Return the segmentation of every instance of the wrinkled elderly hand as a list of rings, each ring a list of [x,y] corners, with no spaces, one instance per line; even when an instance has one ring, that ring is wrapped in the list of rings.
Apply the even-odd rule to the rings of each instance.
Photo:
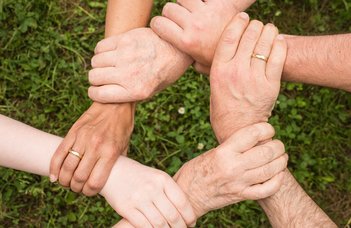
[[[236,14],[247,9],[256,0],[209,0],[205,1],[199,0],[178,0],[177,3],[168,3],[163,7],[162,16],[158,16],[152,19],[151,26],[154,31],[163,39],[169,42],[182,51],[190,55],[196,61],[195,68],[202,73],[208,73],[212,62],[217,44],[223,31],[227,25]]]
[[[249,22],[249,16],[245,13],[240,13],[233,19],[224,32],[218,45],[212,67],[210,76],[211,94],[211,121],[213,129],[219,141],[222,142],[234,132],[243,127],[256,123],[268,121],[280,90],[280,82],[287,51],[287,46],[283,36],[278,36],[278,30],[272,23],[265,26],[259,21],[253,21]],[[253,58],[253,53],[269,57],[267,62],[261,59]]]
[[[117,103],[138,101],[147,99],[176,81],[185,71],[192,62],[191,58],[181,52],[168,43],[159,38],[150,28],[140,28],[128,32],[121,35],[108,38],[99,42],[95,50],[95,55],[92,59],[92,65],[93,69],[89,72],[89,80],[92,86],[89,89],[89,96],[92,100],[103,103]]]
[[[261,145],[255,146],[260,142],[270,139],[274,136],[274,130],[272,126],[267,123],[260,123],[239,130],[220,146],[186,163],[178,172],[175,177],[177,183],[188,196],[198,218],[199,217],[212,210],[220,208],[245,200],[255,200],[265,198],[271,196],[279,190],[283,180],[284,175],[282,171],[286,168],[288,157],[285,153],[284,145],[279,140],[270,141]]]
[[[186,195],[170,176],[163,172],[156,169],[150,168],[128,158],[121,156],[118,160],[113,168],[106,184],[100,194],[104,196],[107,201],[115,211],[126,219],[118,223],[122,227],[127,227],[148,228],[154,227],[158,228],[169,227],[186,227],[191,225],[196,222],[196,217],[192,207]]]
[[[52,182],[58,179],[60,184],[64,186],[69,187],[75,192],[83,192],[84,195],[91,196],[97,194],[103,187],[113,166],[120,154],[126,153],[134,124],[134,105],[130,104],[117,105],[113,104],[102,104],[94,103],[77,121],[72,127],[65,138],[57,149],[51,161],[50,170],[50,178]],[[82,156],[82,160],[68,152],[71,149],[77,152]]]

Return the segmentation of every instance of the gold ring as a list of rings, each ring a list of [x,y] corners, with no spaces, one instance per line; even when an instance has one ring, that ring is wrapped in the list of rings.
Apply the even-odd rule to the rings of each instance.
[[[268,57],[265,56],[260,54],[254,54],[253,53],[252,58],[256,58],[260,60],[262,60],[266,62],[268,61]]]
[[[77,152],[71,149],[70,148],[69,153],[79,158],[80,159],[82,159],[82,155],[81,157],[80,153]]]

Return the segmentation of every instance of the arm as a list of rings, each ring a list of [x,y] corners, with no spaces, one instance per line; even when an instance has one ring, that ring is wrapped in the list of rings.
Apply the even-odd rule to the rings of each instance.
[[[115,36],[136,28],[143,27],[147,25],[150,15],[153,3],[153,0],[108,0],[108,4],[106,17],[105,32],[105,37]]]
[[[225,140],[234,132],[238,130],[238,126],[250,125],[250,119],[240,118],[233,113],[234,108],[244,111],[246,116],[252,116],[251,121],[257,122],[256,116],[264,115],[261,118],[268,118],[269,116],[265,116],[272,107],[279,93],[280,82],[286,55],[287,48],[283,36],[278,36],[278,31],[274,26],[270,25],[262,26],[262,24],[253,21],[247,26],[248,22],[238,16],[228,25],[227,29],[223,34],[217,49],[210,75],[211,89],[211,119],[217,137],[221,140]],[[321,225],[327,227],[335,227],[335,225],[329,218],[302,189],[287,169],[285,175],[284,184],[277,193],[270,197],[259,201],[269,218],[274,227],[320,227]],[[268,63],[251,57],[252,53],[260,53],[265,56],[269,56]],[[261,74],[264,80],[260,79]],[[229,107],[229,111],[228,109],[222,107]],[[224,126],[230,126],[225,129]]]
[[[64,186],[70,186],[73,191],[78,192],[82,192],[86,195],[90,196],[98,193],[104,185],[113,166],[119,155],[127,152],[129,140],[133,128],[135,104],[102,104],[95,102],[79,119],[72,127],[63,141],[57,149],[51,161],[50,180],[54,181],[58,180]],[[117,35],[133,28],[146,26],[149,17],[153,1],[151,0],[109,0],[106,19],[106,36]],[[78,152],[83,157],[81,161],[67,152],[71,149]]]
[[[327,228],[332,227],[337,227],[330,219],[326,213],[310,198],[288,170],[286,170],[282,186],[278,192],[272,196],[265,199],[259,201],[259,203],[264,210],[271,223],[272,227],[323,227]]]
[[[164,225],[169,224],[176,227],[186,227],[183,218],[186,220],[188,225],[194,222],[195,216],[191,206],[186,196],[183,192],[170,176],[163,172],[140,164],[126,157],[121,156],[114,165],[107,181],[100,193],[117,213],[126,218],[133,226],[150,228],[159,224]],[[11,168],[36,174],[45,176],[49,176],[49,168],[50,160],[56,148],[61,143],[62,138],[40,131],[24,124],[1,115],[0,116],[0,155],[0,166]],[[172,216],[176,216],[172,222],[165,221],[169,212]]]
[[[317,85],[341,89],[351,92],[351,61],[349,56],[351,52],[351,34],[345,34],[341,35],[317,36],[306,37],[308,36],[285,36],[288,44],[288,53],[287,60],[284,67],[283,79],[289,81],[300,82]]]

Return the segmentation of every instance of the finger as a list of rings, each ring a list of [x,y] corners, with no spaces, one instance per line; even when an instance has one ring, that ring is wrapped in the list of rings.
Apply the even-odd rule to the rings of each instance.
[[[88,91],[88,95],[93,101],[101,103],[122,103],[139,101],[140,100],[138,96],[133,97],[125,88],[119,85],[106,85],[102,86],[98,86],[100,87],[93,86],[89,87]]]
[[[284,145],[281,141],[277,140],[273,140],[259,146],[257,146],[247,151],[242,155],[242,159],[248,170],[257,168],[269,163],[273,161],[284,154],[285,153],[285,149]]]
[[[112,51],[108,51],[97,54],[92,58],[91,63],[91,64],[93,68],[112,67],[116,66],[118,56],[117,51],[113,50]]]
[[[200,8],[201,7],[205,6],[205,3],[201,0],[177,0],[177,3],[184,7],[191,12],[195,10]]]
[[[185,8],[175,3],[169,2],[163,7],[162,14],[163,16],[169,19],[175,23],[180,27],[183,29],[189,21],[191,15],[189,11]]]
[[[154,200],[154,204],[161,213],[171,227],[187,227],[186,224],[178,210],[175,207],[172,203],[166,196],[166,195],[161,194],[163,195],[158,195],[156,199]]]
[[[210,66],[206,66],[200,63],[196,62],[197,63],[194,63],[193,67],[194,67],[196,71],[202,74],[209,75],[211,70],[211,67]]]
[[[235,55],[240,41],[242,36],[244,33],[249,23],[249,17],[247,13],[243,12],[235,16],[228,26],[226,28],[221,37],[218,45],[216,50],[214,59],[215,61],[226,62],[230,61]]]
[[[286,60],[287,52],[287,45],[286,40],[285,40],[283,35],[278,35],[275,40],[273,46],[270,56],[267,63],[266,74],[268,81],[276,82],[280,83],[285,61]]]
[[[283,182],[283,181],[285,174],[283,171],[268,181],[261,184],[257,184],[250,187],[245,190],[244,189],[243,195],[246,199],[253,200],[257,200],[266,198],[278,192]]]
[[[178,211],[182,217],[182,218],[185,222],[187,226],[193,226],[196,222],[196,216],[194,211],[186,195],[180,188],[173,180],[170,180],[166,186],[165,187],[165,192],[166,196],[175,207]]]
[[[184,33],[183,29],[176,24],[176,23],[165,17],[157,16],[151,19],[150,25],[154,32],[164,40],[175,46],[182,51],[185,51],[183,49],[182,41],[183,33]]]
[[[257,54],[262,55],[268,58],[270,55],[273,44],[275,38],[278,34],[278,29],[272,24],[266,24],[268,25],[264,26],[263,31],[256,45],[254,52],[254,54]],[[255,75],[265,75],[266,66],[266,62],[257,58],[251,58],[251,67],[254,69]]]
[[[120,70],[119,70],[115,67],[106,67],[102,68],[96,68],[89,71],[89,81],[91,85],[95,86],[99,86],[109,84],[119,84],[121,75],[120,74]]]
[[[121,220],[116,224],[111,228],[135,228],[128,220],[124,219]]]
[[[71,190],[78,193],[82,191],[85,184],[88,180],[91,173],[92,173],[93,169],[96,164],[98,160],[98,157],[96,151],[93,151],[92,148],[87,148],[87,152],[85,153],[83,158],[80,162],[74,173],[73,177],[70,184]]]
[[[250,149],[255,146],[258,142],[263,141],[264,141],[273,137],[275,133],[274,129],[270,124],[266,123],[259,123],[241,129],[233,134],[233,135],[222,144],[218,147],[223,149],[223,151],[237,152],[241,153],[246,151]]]
[[[119,36],[111,36],[113,37],[109,37],[98,42],[94,50],[95,54],[98,54],[103,52],[112,51],[116,49],[117,49],[118,42],[119,40]]]
[[[247,181],[247,183],[252,184],[250,185],[258,184],[262,183],[272,178],[287,168],[288,156],[289,155],[285,154],[284,155],[265,165],[259,168],[253,169],[249,171],[248,171],[244,174]]]
[[[117,159],[107,158],[100,158],[97,162],[92,171],[87,182],[85,184],[83,188],[83,194],[87,196],[93,196],[99,193],[106,183],[112,168],[116,160]]]
[[[150,224],[154,227],[158,228],[162,228],[169,227],[167,222],[166,220],[160,212],[155,206],[155,205],[151,203],[149,204],[143,204],[142,208],[139,208],[139,210],[148,220]]]
[[[241,59],[241,63],[247,63],[248,67],[250,66],[251,58],[255,48],[258,40],[261,35],[263,27],[263,23],[259,21],[255,20],[251,21],[241,39],[236,56],[240,61]]]
[[[76,170],[81,159],[78,157],[68,152],[67,156],[65,159],[59,174],[59,183],[63,186],[67,187],[70,186],[70,183],[72,179],[74,171]],[[72,147],[68,150],[72,150],[80,154],[81,158],[85,157],[84,156],[85,148],[86,140],[85,142],[86,136],[85,138],[86,134],[85,132],[78,132],[78,136]]]
[[[56,150],[51,160],[50,165],[50,180],[51,182],[55,182],[57,181],[59,176],[60,170],[64,161],[67,156],[68,152],[69,149],[72,148],[74,141],[75,143],[76,138],[75,134],[69,132],[65,138]]]
[[[70,186],[70,183],[72,179],[74,171],[78,167],[80,160],[80,158],[70,153],[69,152],[63,164],[59,174],[59,182],[62,186],[66,187]],[[79,153],[82,156],[83,153],[79,151],[84,151],[84,145],[74,146],[76,145],[74,145],[72,150]]]
[[[152,226],[146,217],[140,211],[136,209],[133,209],[126,213],[126,215],[121,215],[128,220],[128,222],[136,228],[152,228]]]

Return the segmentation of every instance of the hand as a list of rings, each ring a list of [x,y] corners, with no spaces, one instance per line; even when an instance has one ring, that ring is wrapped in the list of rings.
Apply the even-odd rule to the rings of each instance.
[[[236,0],[209,0],[205,1],[199,0],[178,0],[177,3],[168,3],[163,7],[162,16],[154,17],[151,22],[151,28],[163,39],[172,44],[180,50],[190,55],[196,62],[195,67],[198,71],[208,74],[214,55],[217,44],[225,27],[238,12],[243,11],[256,1],[254,0],[244,0],[240,1]]]
[[[127,221],[135,227],[145,228],[150,227],[187,227],[194,223],[196,219],[194,212],[186,196],[172,178],[165,173],[156,169],[150,168],[142,165],[137,162],[122,156],[117,161],[104,188],[100,194],[104,196],[107,201],[115,211],[128,220],[118,224],[121,226],[127,225]]]
[[[133,30],[121,35],[108,38],[99,42],[95,50],[96,55],[92,58],[92,65],[94,69],[89,72],[89,80],[92,86],[89,89],[89,96],[92,100],[103,103],[117,103],[138,101],[147,99],[176,81],[185,71],[192,62],[191,58],[176,49],[171,45],[161,39],[149,28],[142,28]]]
[[[134,105],[130,104],[118,105],[107,105],[94,103],[80,118],[72,127],[63,141],[57,149],[51,161],[50,170],[50,180],[55,182],[58,178],[60,184],[67,187],[70,186],[74,192],[83,192],[86,196],[91,196],[97,194],[101,190],[104,185],[115,162],[121,153],[126,153],[131,133],[132,133],[134,121]],[[68,152],[71,149],[77,152],[82,156],[82,160]]]
[[[260,123],[239,130],[220,146],[186,163],[178,172],[175,177],[177,183],[187,195],[198,217],[212,210],[216,209],[245,200],[256,200],[268,197],[272,195],[278,191],[283,181],[284,174],[283,172],[287,165],[288,156],[285,153],[284,145],[278,140],[274,140],[258,146],[254,146],[261,142],[270,139],[274,136],[274,130],[272,126],[267,123]]]
[[[253,21],[249,22],[249,16],[245,13],[239,13],[232,21],[224,32],[218,45],[212,67],[210,76],[211,94],[211,121],[213,129],[219,141],[222,142],[234,132],[243,127],[256,123],[263,122],[267,122],[279,93],[281,76],[287,52],[287,46],[283,36],[278,36],[278,30],[272,23],[265,26],[259,21]],[[252,57],[253,53],[269,57],[267,62],[257,58]]]

